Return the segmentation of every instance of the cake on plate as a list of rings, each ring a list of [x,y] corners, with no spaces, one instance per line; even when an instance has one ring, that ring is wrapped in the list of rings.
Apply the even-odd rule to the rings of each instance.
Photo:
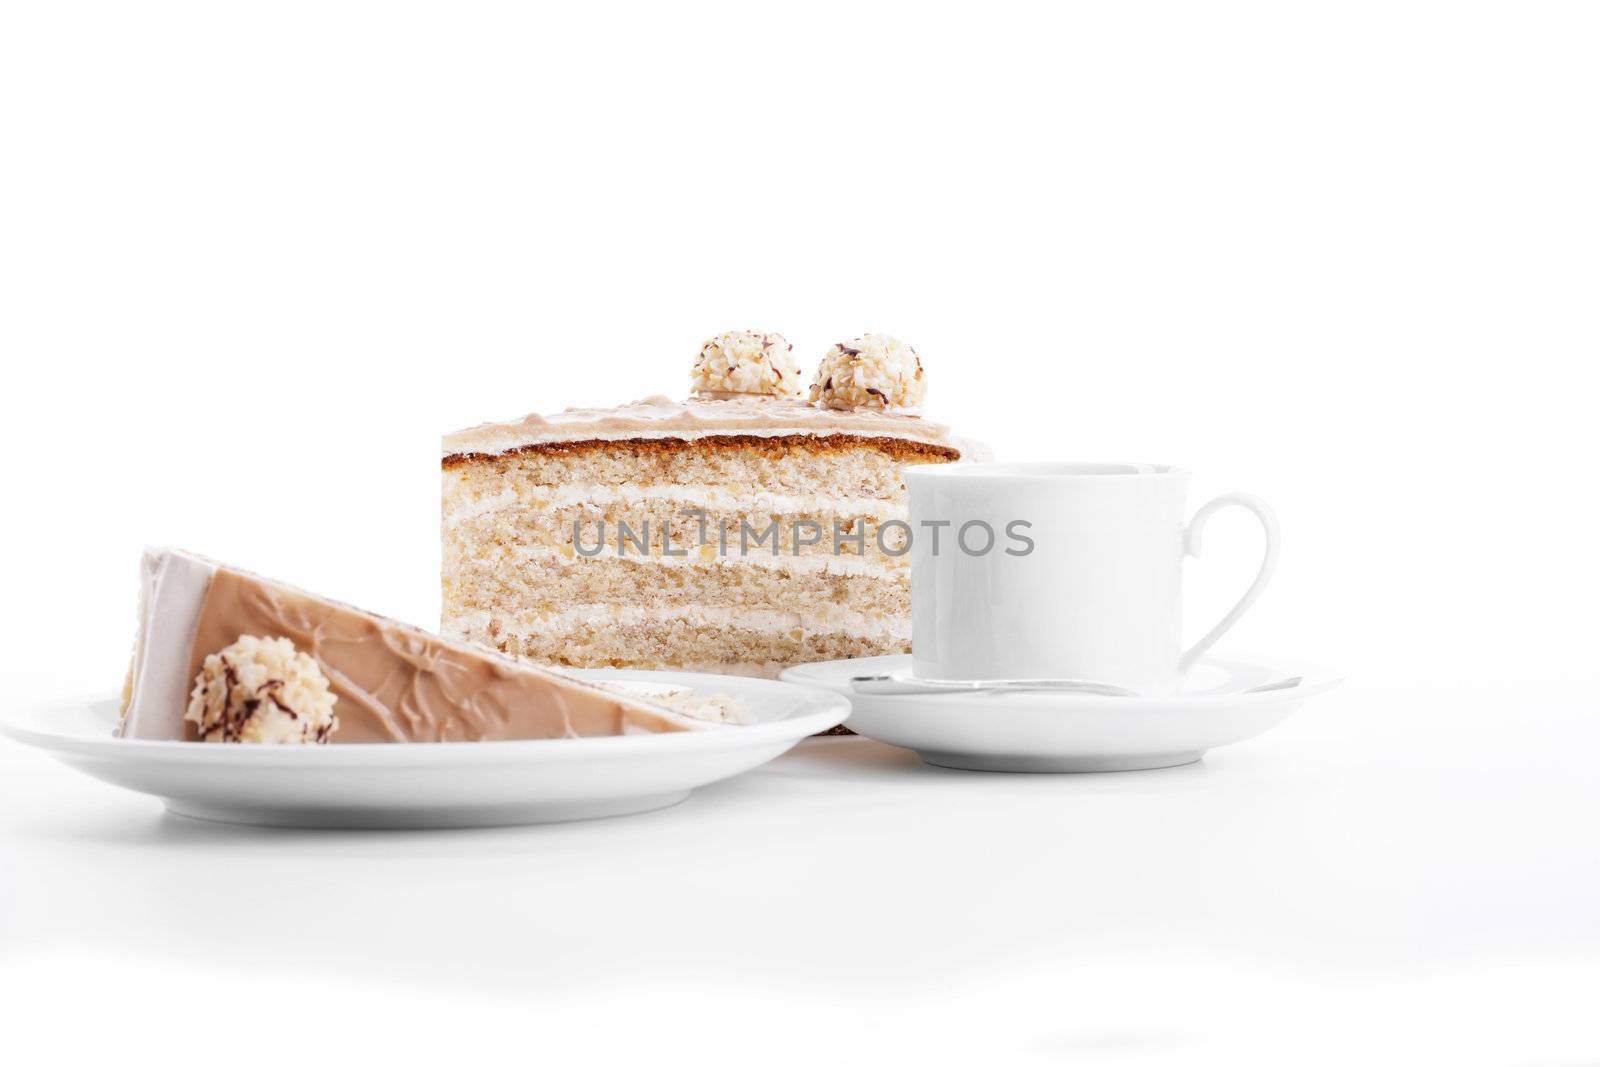
[[[734,719],[738,711],[722,700],[679,693],[661,702],[510,659],[496,652],[445,638],[196,556],[174,550],[149,550],[142,562],[139,633],[123,699],[120,735],[132,739],[281,744],[484,741],[655,733],[718,728],[710,719]]]
[[[968,459],[971,448],[919,414],[927,383],[916,351],[890,337],[869,335],[830,347],[807,390],[788,343],[778,334],[747,332],[726,333],[705,343],[692,369],[693,395],[683,403],[658,396],[612,409],[581,409],[472,428],[445,437],[442,458],[442,628],[445,633],[537,663],[573,666],[688,670],[774,677],[792,663],[909,652],[909,529],[901,470],[907,465]]]

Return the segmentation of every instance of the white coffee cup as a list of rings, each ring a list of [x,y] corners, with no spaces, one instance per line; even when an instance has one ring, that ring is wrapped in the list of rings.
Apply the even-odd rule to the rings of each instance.
[[[1258,598],[1275,568],[1279,537],[1274,513],[1256,497],[1237,493],[1218,495],[1184,524],[1187,472],[1173,467],[1134,464],[972,463],[908,467],[906,471],[912,533],[913,673],[930,679],[1008,679],[1067,678],[1114,684],[1152,695],[1173,691],[1185,673]],[[1241,506],[1256,514],[1266,532],[1264,557],[1252,585],[1221,621],[1185,652],[1181,649],[1182,561],[1200,552],[1202,531],[1211,515],[1226,506]]]

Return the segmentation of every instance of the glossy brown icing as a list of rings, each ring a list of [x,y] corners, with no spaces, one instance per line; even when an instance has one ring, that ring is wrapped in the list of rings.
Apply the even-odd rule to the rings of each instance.
[[[213,575],[204,597],[190,657],[189,678],[200,672],[204,658],[246,635],[285,637],[319,663],[338,698],[335,710],[339,723],[331,743],[475,741],[596,736],[695,729],[699,724],[645,704],[626,700],[576,680],[440,639],[409,626],[314,597],[222,567]],[[193,723],[185,723],[185,738],[198,741]]]

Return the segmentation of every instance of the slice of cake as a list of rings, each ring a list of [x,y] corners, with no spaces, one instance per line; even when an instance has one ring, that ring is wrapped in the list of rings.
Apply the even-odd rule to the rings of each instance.
[[[137,739],[277,743],[436,742],[555,738],[718,728],[694,715],[693,700],[678,696],[671,707],[509,659],[497,653],[453,641],[183,552],[151,549],[143,559],[139,633],[124,699],[121,736]],[[713,709],[719,719],[735,717],[719,701]]]
[[[787,342],[779,334],[724,333],[705,344],[693,369],[694,397],[682,404],[660,396],[613,409],[581,410],[481,426],[447,436],[442,445],[442,629],[447,633],[543,664],[661,668],[774,676],[788,664],[910,651],[909,538],[902,467],[960,460],[968,448],[916,413],[926,386],[917,353],[892,338],[871,335],[830,348],[807,394]]]

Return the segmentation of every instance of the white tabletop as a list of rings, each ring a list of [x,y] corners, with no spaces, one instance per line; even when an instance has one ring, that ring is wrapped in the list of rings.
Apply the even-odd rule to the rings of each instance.
[[[248,1061],[371,1041],[414,1055],[498,1047],[695,1058],[857,1062],[918,1052],[1054,1063],[1078,1053],[1113,1062],[1339,1062],[1379,1047],[1412,1062],[1589,1062],[1600,1055],[1600,1028],[1587,1019],[1600,986],[1600,872],[1593,826],[1600,799],[1593,703],[1512,692],[1381,692],[1356,683],[1310,704],[1280,730],[1174,770],[1083,776],[993,775],[926,768],[912,754],[860,739],[822,739],[665,812],[578,824],[470,832],[376,833],[266,831],[166,816],[156,801],[95,782],[13,743],[0,743],[0,993],[11,1037],[58,1035],[109,1053],[147,1035],[174,1054],[238,1047],[241,1019],[271,1020],[237,1050]]]

